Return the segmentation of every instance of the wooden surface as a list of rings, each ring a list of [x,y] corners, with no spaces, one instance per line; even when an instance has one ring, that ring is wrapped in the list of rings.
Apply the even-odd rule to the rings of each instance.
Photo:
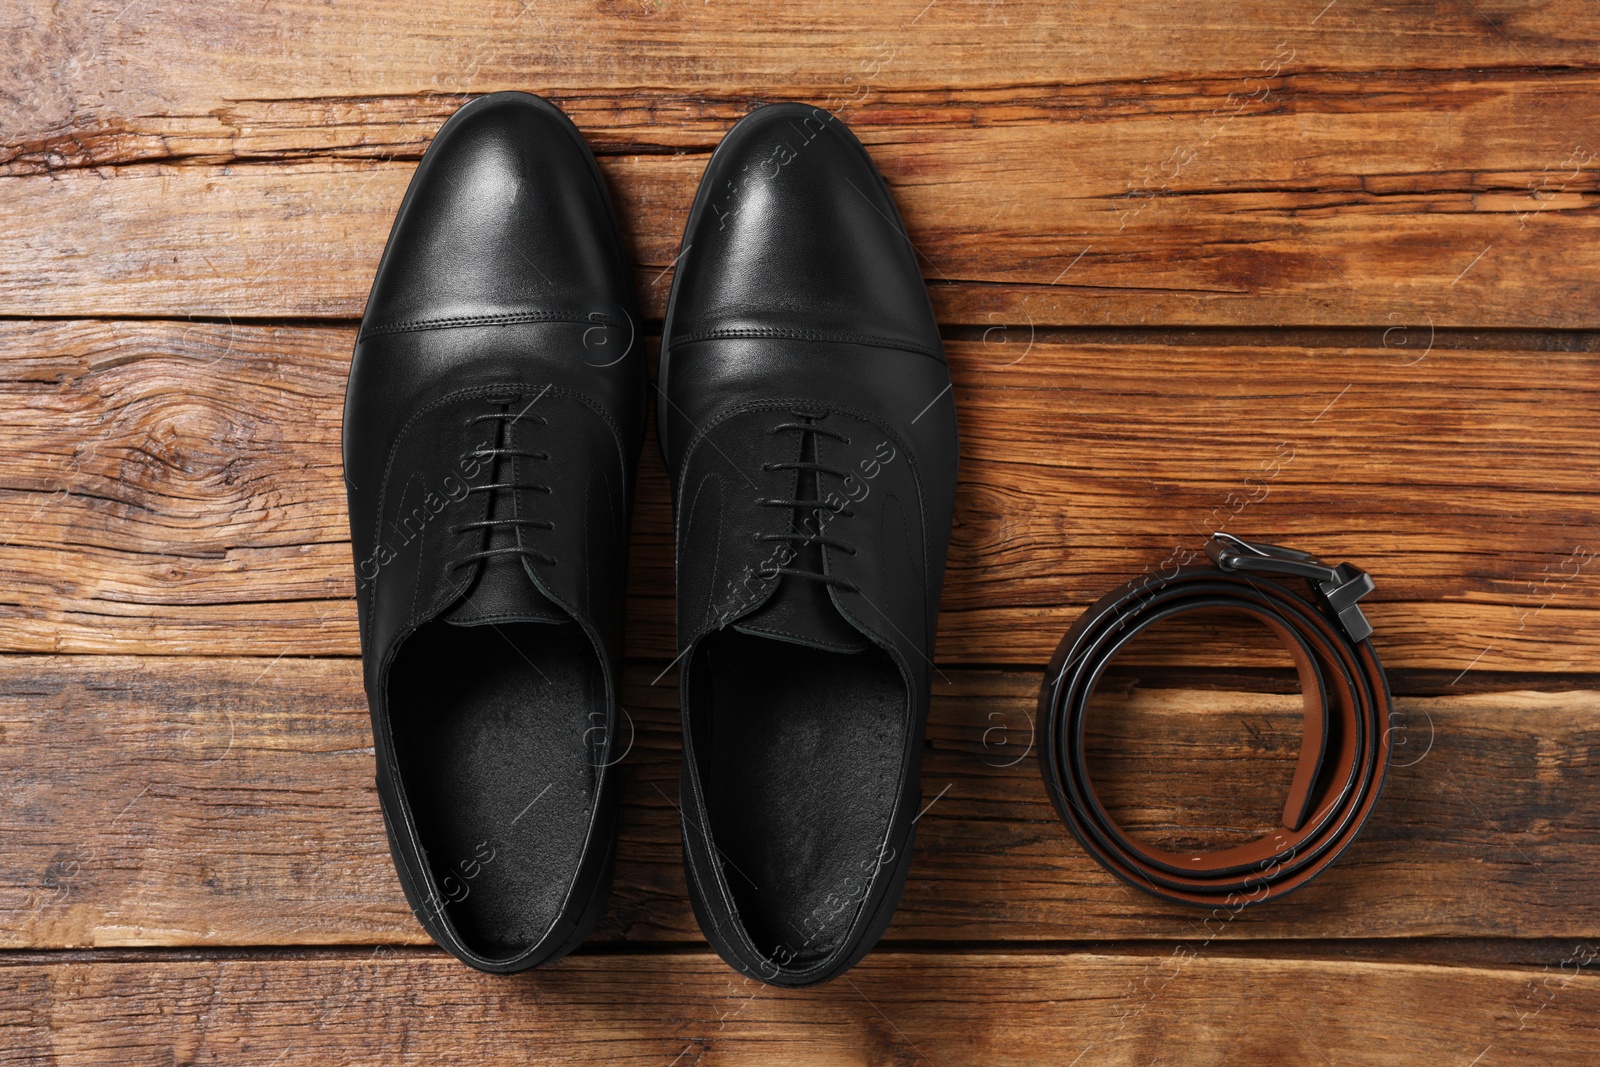
[[[75,957],[70,964],[21,959],[3,970],[13,986],[5,1024],[21,1056],[54,1054],[67,1061],[100,1061],[108,1038],[120,1042],[131,1062],[325,1064],[329,1062],[600,1062],[629,1065],[749,1062],[798,1066],[823,1062],[915,1064],[1163,1063],[1467,1063],[1486,1052],[1508,1062],[1588,1062],[1600,997],[1600,978],[1572,975],[1558,989],[1530,991],[1530,976],[1505,968],[1465,966],[1088,951],[995,954],[879,951],[841,980],[813,992],[778,991],[738,975],[705,950],[661,955],[580,957],[546,973],[509,979],[473,974],[450,959],[379,950],[325,956],[164,959]],[[1354,994],[1371,1003],[1368,1011],[1348,1011]]]
[[[333,1063],[1505,1064],[1600,1060],[1600,769],[1600,107],[1600,20],[1589,3],[1503,0],[1201,4],[949,0],[795,5],[477,0],[442,9],[413,1],[15,0],[0,18],[0,690],[0,1063]],[[948,341],[962,435],[962,478],[941,620],[918,849],[903,903],[879,951],[824,989],[785,993],[748,983],[707,952],[685,898],[677,820],[678,725],[671,659],[672,550],[664,473],[647,445],[635,511],[625,701],[630,723],[616,889],[596,937],[557,967],[508,980],[474,974],[429,946],[398,892],[373,792],[338,444],[348,354],[378,254],[406,182],[438,123],[473,95],[510,88],[543,92],[567,109],[596,149],[622,215],[646,313],[657,330],[682,225],[705,159],[729,124],[761,101],[808,100],[838,111],[865,141],[902,207]],[[1236,914],[1183,910],[1122,886],[1086,857],[1054,815],[1037,774],[1031,714],[1043,663],[1072,619],[1101,592],[1220,529],[1354,561],[1377,576],[1369,615],[1398,696],[1396,766],[1366,834],[1324,878],[1284,901]],[[1191,626],[1134,649],[1098,698],[1093,744],[1112,808],[1146,838],[1182,848],[1234,843],[1268,827],[1296,755],[1298,702],[1285,657],[1258,636]]]
[[[356,659],[177,659],[150,657],[17,656],[0,663],[0,779],[9,782],[8,852],[0,857],[0,912],[6,948],[426,944],[392,873],[372,779],[371,739]],[[1600,937],[1586,874],[1600,868],[1600,824],[1591,754],[1600,744],[1600,693],[1522,690],[1398,698],[1395,764],[1383,801],[1360,841],[1330,872],[1282,906],[1240,912],[1217,935],[1231,938]],[[910,883],[888,936],[892,941],[981,943],[1190,937],[1206,913],[1165,903],[1117,884],[1074,843],[1043,792],[1031,739],[1038,672],[949,670],[936,690],[924,770],[925,804]],[[1232,843],[1272,828],[1298,752],[1300,701],[1293,693],[1165,687],[1151,676],[1125,676],[1097,697],[1094,744],[1114,814],[1145,836],[1166,843]],[[675,686],[650,684],[658,665],[633,666],[622,696],[630,735],[617,885],[596,942],[683,943],[700,939],[684,890],[677,809],[678,733]]]

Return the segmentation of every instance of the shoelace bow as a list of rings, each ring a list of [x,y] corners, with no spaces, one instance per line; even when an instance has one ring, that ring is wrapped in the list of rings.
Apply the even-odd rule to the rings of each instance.
[[[493,448],[473,450],[474,457],[500,464],[500,457],[521,458],[548,461],[551,457],[544,451],[505,447],[509,439],[510,427],[522,418],[532,419],[540,425],[548,425],[548,420],[536,415],[529,415],[525,408],[519,413],[502,410],[469,418],[463,425],[469,429],[483,422],[498,422],[497,444]],[[519,543],[511,547],[485,549],[464,555],[448,565],[452,570],[486,559],[508,555],[519,555],[551,565],[557,564],[555,557],[520,543],[520,536]],[[473,529],[518,528],[524,527],[548,530],[556,528],[551,521],[506,516],[453,525],[449,529],[453,535]],[[552,493],[551,486],[539,484],[523,484],[512,481],[497,481],[468,487],[467,493],[492,493],[500,491],[522,491]],[[486,398],[489,403],[501,408],[511,402],[502,398]]]
[[[803,458],[796,462],[762,463],[762,472],[787,471],[800,472],[799,482],[803,485],[809,481],[815,487],[818,499],[801,499],[797,487],[795,499],[757,498],[757,506],[787,508],[799,515],[803,509],[809,509],[816,522],[816,533],[806,533],[797,527],[792,532],[756,535],[759,541],[825,545],[854,556],[858,551],[842,539],[827,536],[822,532],[825,526],[822,516],[851,518],[855,514],[842,503],[836,507],[822,499],[821,476],[825,474],[842,480],[850,476],[850,472]],[[771,437],[786,431],[828,438],[847,445],[851,443],[849,435],[818,425],[828,415],[792,410],[791,414],[804,421],[780,423],[766,431]],[[843,578],[816,571],[782,566],[773,569],[772,574],[816,581],[853,592],[859,591],[855,583]],[[801,457],[805,456],[805,439],[802,435]],[[814,439],[811,454],[815,456]]]

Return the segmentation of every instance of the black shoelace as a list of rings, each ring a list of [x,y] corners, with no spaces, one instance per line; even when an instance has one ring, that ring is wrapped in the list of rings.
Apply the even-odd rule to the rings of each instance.
[[[485,422],[499,422],[496,445],[491,448],[474,450],[473,455],[500,466],[503,457],[549,461],[548,452],[507,447],[511,426],[521,419],[531,419],[539,425],[548,425],[548,420],[536,415],[529,415],[525,407],[521,412],[515,413],[505,410],[472,417],[464,424],[468,429]],[[519,543],[515,546],[486,549],[466,554],[448,565],[453,570],[486,559],[509,555],[518,555],[550,565],[556,565],[556,557]],[[554,530],[554,524],[547,520],[506,516],[453,525],[449,528],[452,535],[474,529],[523,528]],[[548,485],[519,483],[512,481],[493,481],[489,483],[469,486],[467,494],[506,491],[553,492]],[[488,402],[498,407],[504,407],[511,402],[501,398],[490,398]],[[491,497],[490,512],[497,502]]]
[[[825,437],[847,445],[851,443],[849,435],[818,425],[828,415],[792,410],[792,414],[802,421],[780,423],[766,431],[768,435],[793,432],[812,436],[809,441],[803,436],[799,462],[763,463],[762,472],[787,470],[801,472],[794,499],[757,498],[757,506],[789,508],[801,520],[790,524],[796,528],[788,533],[757,535],[757,540],[790,544],[828,546],[854,556],[857,549],[840,538],[826,536],[822,531],[833,517],[851,518],[854,514],[841,502],[837,507],[822,499],[821,476],[827,475],[844,481],[851,473],[816,461],[815,437]],[[857,586],[846,579],[820,572],[781,565],[767,573],[815,581],[854,592],[859,591]],[[808,533],[799,528],[809,513],[816,528],[815,533]],[[817,499],[805,499],[800,495],[807,488],[817,493]]]

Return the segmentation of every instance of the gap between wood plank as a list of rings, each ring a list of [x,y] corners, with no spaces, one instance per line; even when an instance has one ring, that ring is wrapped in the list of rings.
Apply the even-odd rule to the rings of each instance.
[[[1402,938],[1238,939],[1208,941],[1203,950],[1207,957],[1252,960],[1341,961],[1509,969],[1537,969],[1556,965],[1571,956],[1576,940],[1555,938]],[[330,960],[370,963],[376,955],[385,960],[447,960],[449,954],[433,946],[352,943],[347,945],[116,948],[106,949],[0,949],[0,968],[33,965],[137,964],[188,962]],[[1000,955],[1032,957],[1090,953],[1140,958],[1161,958],[1170,954],[1172,945],[1203,939],[1167,938],[1150,940],[926,941],[883,940],[873,951],[874,956],[933,956]],[[712,953],[705,942],[664,942],[660,943],[599,943],[580,945],[573,957],[704,957]]]
[[[1014,340],[1033,339],[1036,343],[1139,346],[1160,345],[1173,348],[1252,347],[1286,347],[1401,351],[1412,344],[1401,344],[1396,331],[1418,331],[1417,344],[1430,339],[1434,351],[1600,352],[1600,330],[1443,327],[1428,329],[1424,323],[1353,326],[1106,326],[944,321],[939,326],[944,341],[979,343],[994,339],[996,329],[1018,332]],[[0,315],[0,324],[65,323],[77,322],[168,324],[190,327],[204,325],[254,328],[356,330],[361,319],[339,315],[323,317],[216,315],[175,316],[127,314]],[[660,344],[661,318],[644,318],[640,338],[652,346]],[[633,268],[639,272],[656,269],[647,263]]]
[[[1393,695],[1426,698],[1514,692],[1554,693],[1600,691],[1600,672],[1472,671],[1465,675],[1447,670],[1401,669],[1386,672]],[[1292,669],[1229,667],[1112,666],[1102,680],[1101,689],[1108,692],[1131,687],[1146,689],[1209,689],[1255,693],[1298,694],[1300,682]],[[284,661],[360,663],[361,656],[316,655],[298,656],[178,655],[165,652],[134,653],[72,652],[43,653],[30,651],[0,650],[0,663],[25,659],[52,659],[83,665],[97,660],[136,659],[166,659],[215,663],[228,660],[271,666]],[[989,674],[1021,676],[1041,676],[1046,664],[949,662],[936,666],[966,675]],[[625,657],[622,669],[639,671],[650,677],[669,672],[670,662],[662,659]]]

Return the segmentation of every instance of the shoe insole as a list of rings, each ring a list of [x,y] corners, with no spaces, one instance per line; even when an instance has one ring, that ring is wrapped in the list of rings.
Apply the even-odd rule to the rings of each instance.
[[[888,654],[875,647],[856,653],[831,652],[726,630],[705,639],[695,667],[708,682],[710,736],[696,739],[711,756],[703,769],[714,839],[744,925],[757,948],[787,962],[821,958],[833,950],[848,931],[879,868],[897,857],[879,854],[898,795],[909,726],[904,685]]]
[[[404,790],[437,885],[440,904],[469,948],[491,958],[508,958],[536,942],[561,911],[589,826],[608,716],[602,677],[592,647],[576,624],[505,623],[464,628],[435,621],[414,632],[397,655],[389,681],[391,725]]]

